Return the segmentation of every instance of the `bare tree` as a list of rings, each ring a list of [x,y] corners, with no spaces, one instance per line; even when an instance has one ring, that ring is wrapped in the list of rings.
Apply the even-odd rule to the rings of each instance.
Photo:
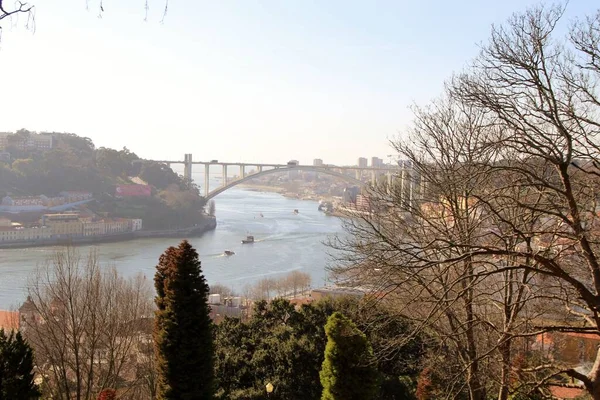
[[[34,6],[26,2],[17,1],[14,6],[9,8],[6,4],[6,0],[0,0],[0,40],[2,33],[2,25],[3,20],[10,20],[14,17],[17,17],[21,14],[25,15],[27,18],[25,26],[29,29],[35,30],[35,13]]]
[[[440,346],[453,356],[445,358],[444,366],[448,371],[448,395],[455,395],[466,390],[471,399],[485,399],[487,391],[484,377],[488,375],[482,356],[490,349],[481,345],[483,325],[478,311],[481,301],[477,286],[479,279],[476,272],[486,268],[486,261],[473,257],[468,249],[458,245],[462,243],[474,244],[483,239],[488,231],[488,220],[482,217],[482,205],[475,200],[475,195],[489,180],[485,165],[494,160],[496,153],[492,146],[472,147],[472,143],[479,142],[490,133],[486,121],[486,114],[446,98],[436,102],[426,109],[415,109],[415,121],[409,141],[396,143],[395,147],[413,166],[412,171],[405,171],[392,188],[385,185],[371,188],[369,195],[375,212],[361,214],[345,223],[346,230],[351,233],[350,239],[341,239],[333,245],[343,252],[342,265],[332,270],[346,284],[366,285],[396,305],[396,311],[413,320],[417,329],[434,332]],[[441,359],[431,360],[439,365]]]
[[[497,215],[507,227],[504,235],[518,238],[523,244],[537,240],[542,247],[524,247],[502,252],[518,261],[517,267],[522,271],[532,271],[546,278],[546,284],[551,287],[546,300],[565,310],[571,318],[550,314],[538,323],[539,331],[600,333],[600,271],[597,206],[598,202],[600,149],[598,141],[600,130],[598,81],[600,77],[598,62],[600,55],[600,13],[574,23],[566,42],[557,40],[553,33],[565,10],[560,6],[545,8],[541,6],[511,18],[505,26],[494,28],[490,42],[475,61],[472,70],[454,79],[453,90],[455,97],[463,102],[492,114],[502,133],[493,140],[502,153],[503,163],[494,165],[490,173],[500,179],[509,173],[511,177],[503,186],[487,194],[489,212]],[[546,376],[537,383],[544,383],[563,374],[580,381],[594,399],[600,399],[600,352],[595,363],[586,374],[560,362],[550,364]],[[512,225],[498,212],[502,207],[518,217],[532,212],[537,214],[537,222],[527,227]],[[498,253],[501,249],[495,245],[485,245],[476,251],[480,254]],[[521,196],[524,190],[530,191],[530,196]],[[498,203],[494,194],[505,201]]]
[[[311,282],[311,278],[309,274],[305,272],[299,271],[293,271],[288,274],[282,279],[285,282],[286,292],[293,296],[295,299],[298,294],[303,294],[310,286]]]
[[[40,374],[47,377],[46,388],[54,399],[83,400],[94,399],[102,389],[122,386],[125,381],[133,387],[137,385],[136,366],[140,340],[148,336],[143,322],[152,315],[152,297],[150,287],[143,276],[125,280],[112,268],[102,270],[94,253],[83,259],[72,247],[56,254],[50,263],[39,270],[29,287],[29,297],[22,315],[23,331],[35,351],[36,361]]]
[[[559,379],[563,375],[580,381],[594,399],[600,399],[600,352],[590,370],[584,372],[555,359],[528,359],[525,366],[515,367],[515,356],[521,356],[517,345],[527,348],[530,338],[545,332],[600,333],[600,279],[598,201],[600,180],[599,105],[600,13],[573,24],[567,42],[555,40],[553,33],[565,10],[560,6],[546,8],[541,6],[513,16],[505,25],[493,28],[491,40],[469,70],[452,80],[447,97],[425,109],[417,109],[410,142],[394,144],[403,158],[410,160],[413,167],[395,187],[373,187],[371,194],[374,212],[346,223],[352,239],[334,243],[344,253],[343,264],[334,270],[342,280],[368,286],[397,306],[398,311],[414,319],[418,329],[433,333],[442,349],[454,355],[444,361],[457,361],[455,378],[449,387],[451,392],[459,393],[463,383],[471,399],[481,399],[491,390],[497,391],[499,400],[508,398],[510,391],[543,389],[546,384],[571,385]],[[511,374],[519,376],[521,387],[512,383]],[[462,370],[465,380],[458,379]]]

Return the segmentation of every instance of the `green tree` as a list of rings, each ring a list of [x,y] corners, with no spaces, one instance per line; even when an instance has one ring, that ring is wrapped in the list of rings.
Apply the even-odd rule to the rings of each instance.
[[[37,387],[33,381],[34,376],[33,371],[33,353],[31,348],[23,338],[20,332],[15,333],[13,332],[7,335],[3,329],[0,329],[0,400],[29,400],[39,398],[40,394]]]
[[[208,298],[209,288],[203,275],[197,252],[186,240],[177,247],[170,247],[161,255],[155,276],[155,287],[158,295],[155,300],[157,307],[154,329],[154,336],[158,378],[158,400],[200,400],[213,398],[213,351],[212,324],[209,314]]]
[[[377,362],[376,366],[385,380],[376,398],[380,400],[413,399],[414,385],[425,347],[420,337],[400,343],[394,339],[413,329],[405,320],[392,314],[380,305],[372,307],[361,307],[358,299],[347,298],[339,299],[324,299],[296,309],[288,300],[278,298],[269,303],[262,301],[256,303],[249,322],[243,322],[236,318],[227,318],[215,327],[215,374],[218,390],[216,399],[251,399],[257,393],[265,394],[264,385],[270,381],[276,388],[269,398],[273,400],[316,400],[321,398],[322,386],[317,384],[327,342],[324,328],[330,315],[337,311],[349,316],[367,336],[372,345]]]
[[[371,346],[364,333],[360,331],[352,321],[339,312],[336,312],[329,317],[325,330],[328,340],[325,352],[325,359],[322,366],[320,376],[323,387],[322,400],[365,400],[374,399],[378,388],[378,381],[377,372],[373,364],[373,352]]]

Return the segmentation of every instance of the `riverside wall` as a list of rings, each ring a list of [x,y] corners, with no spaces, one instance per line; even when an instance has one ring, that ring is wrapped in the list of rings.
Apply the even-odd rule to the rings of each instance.
[[[194,226],[180,229],[162,230],[143,230],[132,232],[126,232],[107,235],[83,237],[63,238],[53,238],[30,241],[0,243],[0,249],[5,248],[23,248],[53,246],[78,245],[127,241],[142,238],[166,238],[171,237],[176,238],[197,237],[208,231],[215,229],[217,225],[215,217],[206,217],[202,222]]]

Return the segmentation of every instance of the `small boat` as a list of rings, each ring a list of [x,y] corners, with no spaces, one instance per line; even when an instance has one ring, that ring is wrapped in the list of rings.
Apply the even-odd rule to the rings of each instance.
[[[298,209],[294,209],[293,213],[294,211],[294,214],[298,214],[299,213]]]
[[[235,254],[233,251],[225,250],[224,253],[225,256],[231,256]]]
[[[262,218],[265,216],[261,213],[260,212],[260,217]]]
[[[247,236],[245,240],[244,238],[241,242],[243,244],[247,244],[254,243],[255,239],[254,238],[254,236]]]

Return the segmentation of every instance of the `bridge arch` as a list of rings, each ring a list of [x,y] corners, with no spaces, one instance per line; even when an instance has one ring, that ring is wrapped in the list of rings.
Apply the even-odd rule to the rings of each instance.
[[[270,174],[288,172],[294,170],[312,171],[336,177],[356,184],[360,186],[365,186],[368,184],[353,177],[333,171],[327,168],[311,166],[296,166],[292,167],[275,168],[267,170],[264,170],[230,182],[225,185],[211,191],[205,196],[205,200],[210,200],[219,194],[235,186],[256,178]]]

